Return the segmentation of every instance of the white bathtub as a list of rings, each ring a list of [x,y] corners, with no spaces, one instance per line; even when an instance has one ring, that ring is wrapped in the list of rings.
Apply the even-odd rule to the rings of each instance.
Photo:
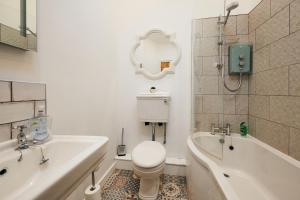
[[[187,176],[190,195],[191,200],[217,200],[221,199],[234,200],[300,200],[300,162],[293,159],[288,156],[250,136],[246,137],[242,137],[238,134],[233,134],[225,137],[225,143],[223,146],[219,141],[220,135],[214,136],[207,132],[200,132],[194,134],[188,138],[187,143],[189,151],[188,156]],[[231,145],[235,148],[232,150],[228,149]],[[225,177],[225,174],[230,177]]]

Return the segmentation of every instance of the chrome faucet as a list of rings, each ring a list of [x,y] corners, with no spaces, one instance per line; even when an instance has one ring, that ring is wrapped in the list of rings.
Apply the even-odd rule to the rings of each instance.
[[[24,125],[19,125],[21,126],[14,127],[12,128],[19,130],[19,132],[17,136],[18,148],[17,146],[16,150],[21,150],[30,148],[29,147],[29,145],[27,140],[26,135],[24,131],[24,129],[28,128]]]
[[[231,134],[230,128],[230,124],[228,123],[227,122],[226,127],[216,127],[214,123],[212,123],[211,126],[211,134],[214,135],[217,133],[222,133],[220,134],[230,136]]]

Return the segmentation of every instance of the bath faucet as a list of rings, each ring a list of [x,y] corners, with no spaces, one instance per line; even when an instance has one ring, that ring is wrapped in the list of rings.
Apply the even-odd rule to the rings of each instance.
[[[214,123],[212,123],[211,126],[211,134],[214,135],[217,133],[222,133],[222,135],[226,135],[230,136],[231,135],[230,128],[230,124],[228,123],[227,122],[226,127],[216,127]]]
[[[14,127],[12,128],[19,130],[19,132],[17,136],[18,147],[15,149],[18,150],[28,149],[29,147],[25,132],[24,133],[24,129],[28,128],[24,125],[19,125],[21,126]]]

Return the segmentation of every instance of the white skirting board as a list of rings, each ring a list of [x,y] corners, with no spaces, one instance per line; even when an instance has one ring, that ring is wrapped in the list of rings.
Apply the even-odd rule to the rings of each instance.
[[[164,171],[164,174],[174,175],[181,176],[185,176],[186,172],[186,160],[182,158],[168,157],[167,156],[165,164],[166,163]],[[126,154],[126,156],[115,156],[115,160],[117,161],[115,168],[118,169],[132,170],[132,167],[131,154]]]

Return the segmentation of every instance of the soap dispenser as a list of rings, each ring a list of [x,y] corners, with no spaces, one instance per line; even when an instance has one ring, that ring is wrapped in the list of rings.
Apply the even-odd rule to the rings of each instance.
[[[35,141],[43,141],[48,138],[49,135],[48,130],[48,117],[45,115],[44,106],[39,106],[38,109],[37,117],[32,120],[31,125],[31,129],[32,139]]]

